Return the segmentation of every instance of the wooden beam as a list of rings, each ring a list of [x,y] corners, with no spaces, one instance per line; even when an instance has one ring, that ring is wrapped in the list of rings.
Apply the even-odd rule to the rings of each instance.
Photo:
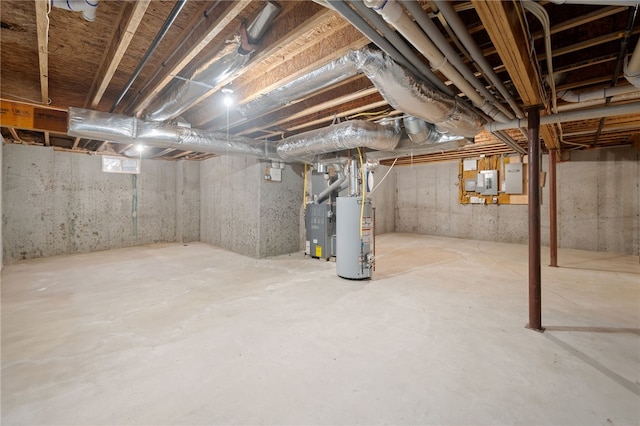
[[[44,135],[45,146],[50,146],[50,133],[46,131],[45,130]]]
[[[40,78],[41,98],[42,104],[47,105],[49,104],[48,88],[48,32],[49,28],[48,13],[48,0],[34,0],[35,2],[36,21],[38,45],[39,67]]]
[[[206,26],[207,30],[203,33],[196,31],[184,45],[188,50],[179,54],[174,55],[174,59],[167,61],[166,66],[166,71],[160,81],[153,85],[142,94],[142,99],[135,109],[136,114],[141,113],[149,104],[172,80],[174,76],[179,74],[195,57],[207,47],[209,43],[225,29],[242,11],[246,7],[251,3],[251,0],[236,0],[238,1],[228,2],[229,6],[223,13],[212,15],[205,20],[210,24]]]
[[[233,82],[237,93],[245,94],[238,104],[244,104],[256,98],[296,79],[330,62],[343,56],[351,49],[358,49],[368,44],[369,40],[343,20],[333,13],[327,10],[321,10],[295,26],[304,34],[319,26],[323,27],[328,26],[333,29],[315,37],[314,44],[296,48],[296,55],[287,55],[288,61],[275,61],[271,66],[262,67],[257,60],[249,64],[247,69],[255,78],[250,80],[239,78]],[[201,104],[199,110],[191,115],[192,122],[196,127],[207,127],[212,124],[214,128],[218,128],[225,118],[223,114],[211,117],[211,109]],[[287,40],[279,39],[269,42],[276,46],[286,46]],[[303,7],[306,5],[302,2],[296,7]],[[302,19],[302,15],[298,13],[298,19]],[[278,51],[277,57],[283,57]]]
[[[0,124],[4,127],[12,127],[25,130],[46,131],[54,133],[67,135],[67,118],[68,114],[66,109],[28,103],[8,100],[0,99]]]
[[[329,18],[332,12],[327,9],[322,9],[309,17],[304,11],[310,9],[303,1],[295,7],[304,9],[295,13],[295,8],[292,12],[291,22],[285,26],[281,24],[278,28],[283,34],[273,31],[268,34],[262,42],[266,47],[257,51],[250,63],[213,87],[192,104],[191,108],[223,87],[246,73],[254,71],[259,67],[261,61],[275,54],[281,55],[279,51],[299,38],[313,30]],[[327,34],[333,34],[340,29],[347,28],[358,34],[357,40],[347,43],[343,42],[351,38],[341,38],[341,47],[332,51],[328,56],[324,55],[311,65],[311,69],[293,71],[289,70],[287,79],[279,81],[273,84],[278,87],[298,76],[300,72],[305,73],[343,55],[352,48],[361,47],[369,43],[359,32],[346,24],[340,23],[337,27],[333,27]],[[242,100],[242,104],[271,89],[264,87],[264,83],[259,81],[260,89],[244,87],[239,91],[250,94],[250,96]],[[259,80],[264,80],[269,71],[261,70]],[[281,63],[292,59],[283,56]],[[283,31],[286,27],[287,31]]]
[[[151,0],[138,0],[134,3],[129,3],[125,4],[119,23],[112,38],[109,47],[105,53],[97,73],[94,79],[90,93],[91,99],[89,105],[90,109],[95,109],[98,105],[117,69],[131,42]]]
[[[19,136],[15,128],[9,128],[10,133],[14,139],[14,140],[19,141],[23,140],[19,137]]]
[[[72,150],[76,150],[80,141],[83,138],[79,137],[76,137],[74,140],[72,147]]]
[[[523,23],[525,18],[513,1],[471,0],[492,42],[525,106],[546,105],[546,97],[537,68],[534,65],[534,60],[529,56],[530,48],[529,39]],[[559,142],[553,124],[540,127],[540,132],[548,149],[559,149]]]
[[[167,148],[155,154],[150,158],[158,158],[163,156],[171,152],[176,150],[173,148]]]

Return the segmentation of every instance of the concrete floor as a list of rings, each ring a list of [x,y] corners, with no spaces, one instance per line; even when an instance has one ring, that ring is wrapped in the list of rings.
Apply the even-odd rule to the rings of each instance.
[[[560,249],[561,269],[543,267],[543,322],[548,330],[542,334],[523,328],[527,320],[527,246],[405,234],[384,234],[378,238],[378,261],[374,281],[348,281],[336,277],[334,263],[302,258],[301,253],[258,261],[200,243],[158,245],[19,262],[4,268],[2,279],[2,424],[473,424],[639,425],[640,421],[640,268],[638,257]]]

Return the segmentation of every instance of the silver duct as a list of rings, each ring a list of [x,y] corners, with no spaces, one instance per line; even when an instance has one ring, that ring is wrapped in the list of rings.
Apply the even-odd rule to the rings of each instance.
[[[151,121],[166,121],[176,117],[186,110],[202,96],[222,82],[234,73],[246,65],[250,58],[250,54],[255,50],[255,45],[263,35],[275,17],[280,12],[280,7],[274,3],[268,2],[246,30],[242,26],[240,39],[229,44],[222,52],[212,59],[202,64],[188,77],[174,83],[167,91],[157,98],[147,109],[144,114]]]
[[[436,143],[441,139],[444,134],[436,129],[434,125],[416,117],[406,116],[403,119],[405,130],[410,139],[414,144],[421,145]]]
[[[376,150],[394,150],[400,138],[400,132],[395,128],[366,121],[348,121],[339,124],[291,136],[280,142],[277,147],[277,152],[283,160],[294,160],[331,152],[364,147]]]
[[[485,120],[462,102],[419,81],[407,70],[381,51],[365,48],[356,51],[352,51],[343,57],[299,78],[240,107],[239,111],[245,116],[258,115],[270,109],[286,105],[312,93],[357,74],[359,72],[364,72],[388,103],[396,109],[434,124],[440,132],[458,135],[465,137],[472,137],[482,130]]]
[[[353,53],[358,69],[363,71],[390,105],[396,109],[434,124],[439,131],[467,137],[473,137],[482,130],[486,121],[480,116],[456,98],[449,96],[431,88],[425,84],[416,80],[410,73],[381,52],[364,48]]]
[[[330,86],[354,76],[360,72],[356,67],[351,58],[348,55],[331,62],[290,82],[239,107],[237,109],[243,116],[252,115],[257,115],[275,108],[283,106]]]
[[[171,148],[193,151],[213,153],[221,155],[249,155],[272,160],[281,160],[275,150],[274,145],[268,142],[260,142],[252,139],[231,135],[228,139],[225,133],[210,132],[163,123],[145,121],[132,117],[78,108],[70,107],[68,113],[68,134],[72,136],[110,141],[114,142],[132,144],[140,144],[154,147]]]
[[[270,141],[256,141],[252,139],[220,133],[182,127],[165,123],[151,122],[132,117],[78,108],[69,107],[68,135],[72,136],[130,144],[140,144],[155,147],[168,148],[213,153],[221,155],[249,155],[272,160],[305,161],[304,157],[361,147],[387,151],[395,148],[400,138],[400,133],[397,128],[377,124],[365,121],[350,121],[300,134],[285,139],[276,146]]]

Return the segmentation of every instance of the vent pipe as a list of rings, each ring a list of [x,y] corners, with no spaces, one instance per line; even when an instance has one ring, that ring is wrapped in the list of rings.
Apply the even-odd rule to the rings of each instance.
[[[98,5],[98,0],[50,0],[50,4],[54,7],[59,8],[70,11],[77,12],[81,12],[84,19],[90,22],[94,21],[96,16],[96,12]]]
[[[155,121],[165,121],[175,118],[192,106],[204,95],[246,65],[257,44],[279,12],[281,7],[272,2],[268,2],[248,28],[242,26],[240,32],[240,39],[230,44],[212,59],[202,64],[188,77],[175,82],[145,110],[146,118]]]

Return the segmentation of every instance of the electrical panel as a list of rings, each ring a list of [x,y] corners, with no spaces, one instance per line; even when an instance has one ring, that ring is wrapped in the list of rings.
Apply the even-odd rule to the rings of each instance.
[[[476,188],[476,192],[482,195],[497,195],[499,182],[498,181],[498,170],[481,170],[477,175]]]
[[[522,163],[510,163],[505,165],[504,191],[508,194],[523,194],[523,167]]]

